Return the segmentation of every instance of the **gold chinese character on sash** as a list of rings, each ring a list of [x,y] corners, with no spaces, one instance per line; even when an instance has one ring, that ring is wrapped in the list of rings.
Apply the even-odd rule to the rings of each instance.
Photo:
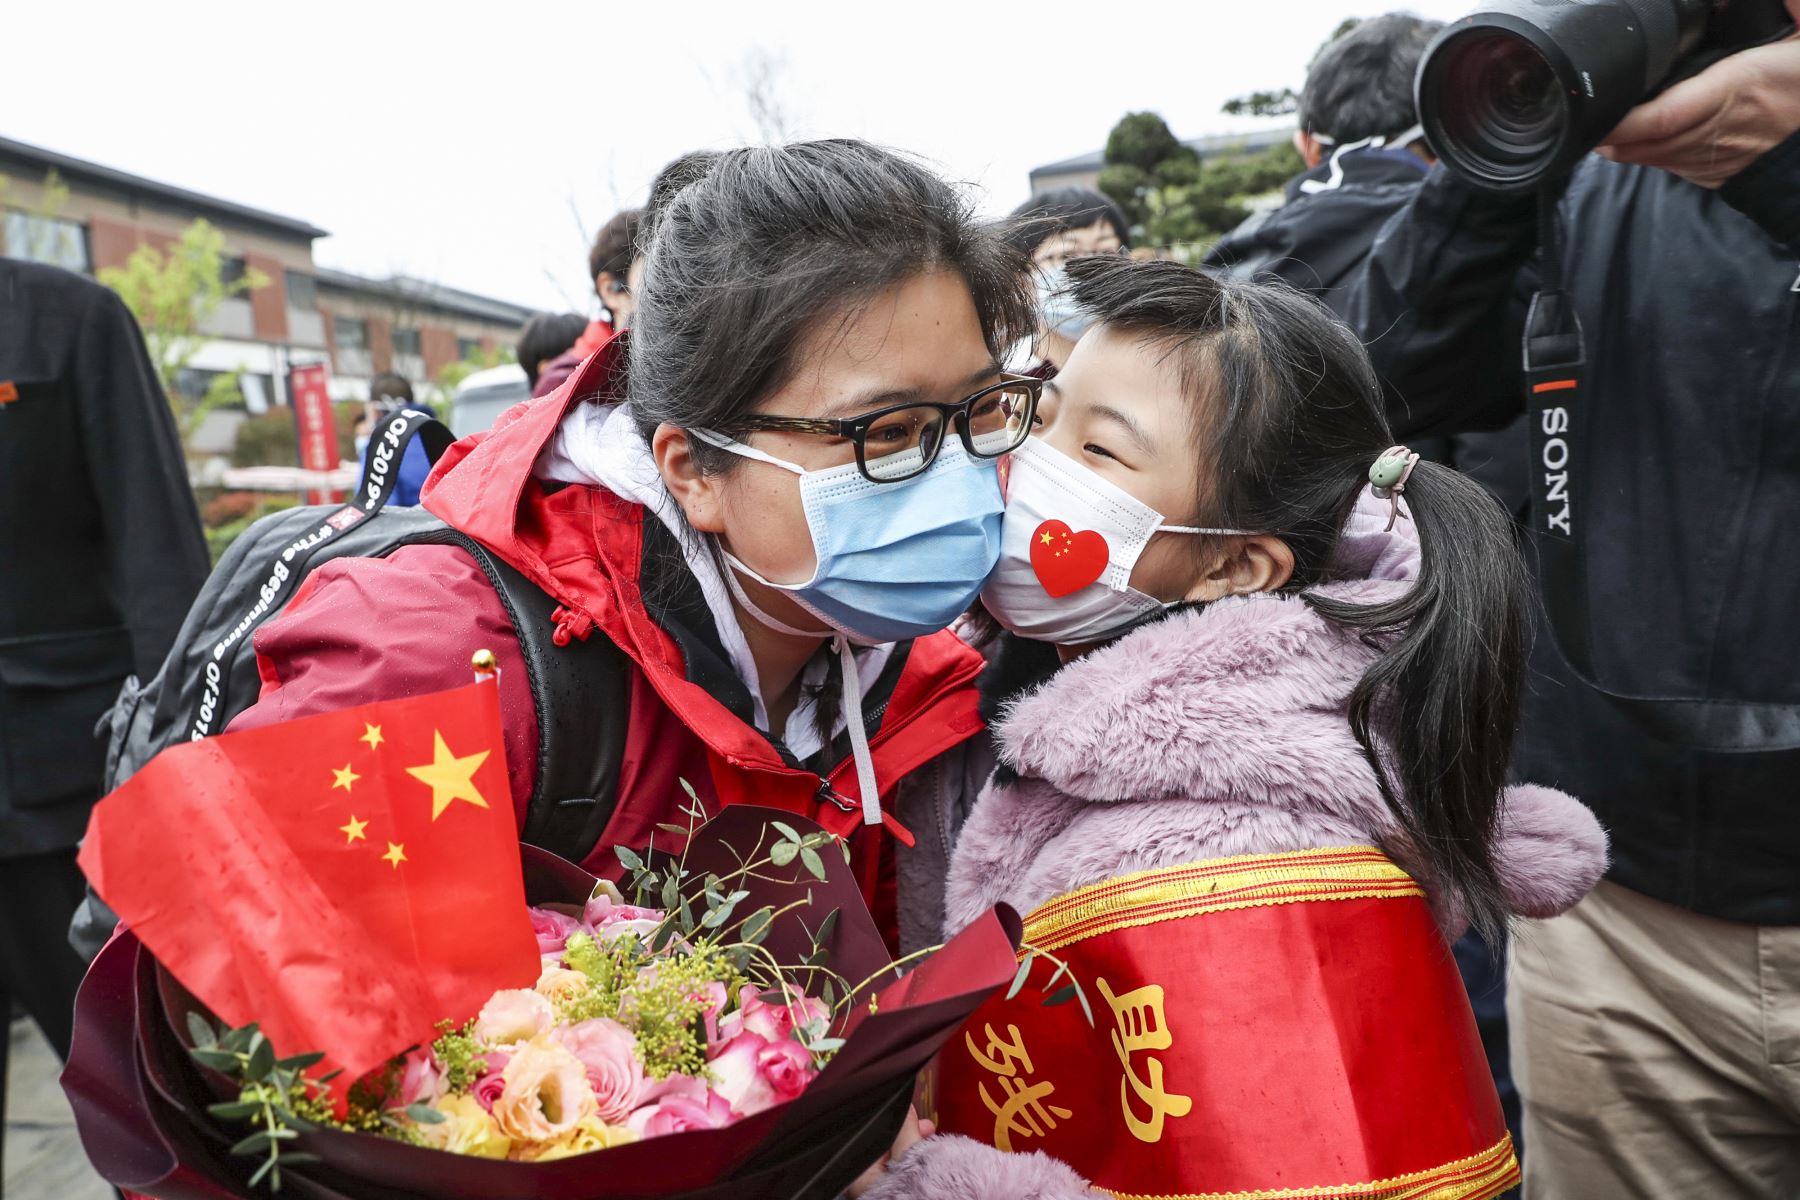
[[[1148,1052],[1170,1049],[1174,1042],[1164,1014],[1164,989],[1159,985],[1147,985],[1117,996],[1103,978],[1096,979],[1097,987],[1111,1010],[1117,1026],[1110,1036],[1125,1073],[1120,1085],[1121,1106],[1128,1130],[1139,1140],[1153,1144],[1162,1138],[1165,1118],[1186,1116],[1192,1109],[1192,1098],[1165,1090],[1162,1062]],[[1144,1054],[1144,1077],[1140,1077],[1132,1061],[1132,1054]],[[1133,1105],[1133,1095],[1148,1113],[1140,1117]]]
[[[1002,1151],[1011,1151],[1014,1136],[1024,1139],[1043,1136],[1072,1115],[1071,1110],[1044,1103],[1055,1090],[1051,1081],[1030,1082],[1035,1070],[1017,1025],[1007,1025],[1009,1040],[1002,1040],[990,1023],[983,1026],[987,1040],[985,1048],[979,1050],[970,1033],[965,1032],[965,1043],[972,1058],[982,1067],[996,1076],[995,1082],[1002,1100],[991,1097],[986,1083],[978,1084],[981,1101],[995,1117],[993,1144]]]

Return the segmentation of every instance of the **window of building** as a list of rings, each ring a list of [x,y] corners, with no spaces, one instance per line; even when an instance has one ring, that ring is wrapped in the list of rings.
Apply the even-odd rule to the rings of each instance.
[[[416,328],[395,327],[392,332],[393,353],[414,356],[421,354],[421,340],[420,331]]]
[[[340,316],[333,316],[333,339],[339,350],[367,350],[369,343],[369,328],[366,320]]]
[[[243,257],[227,256],[222,258],[220,267],[221,281],[228,291],[241,285],[247,273],[247,265]],[[247,294],[240,292],[238,298],[248,299]]]
[[[307,274],[290,270],[285,273],[285,281],[288,307],[309,312],[317,307],[318,303],[315,278]]]
[[[79,222],[18,210],[7,210],[0,234],[0,251],[11,257],[87,274],[91,270],[86,227]]]
[[[481,347],[480,340],[476,338],[458,337],[456,341],[458,359],[464,361],[473,361],[481,354]]]

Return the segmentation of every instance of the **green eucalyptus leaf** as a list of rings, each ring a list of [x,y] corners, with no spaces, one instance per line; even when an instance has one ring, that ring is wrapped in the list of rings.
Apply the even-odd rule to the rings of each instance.
[[[803,841],[802,837],[792,826],[780,821],[771,821],[770,823],[786,840],[797,844]]]
[[[245,1068],[245,1076],[253,1081],[267,1079],[275,1067],[276,1059],[273,1045],[259,1032],[253,1039],[249,1054],[249,1060]]]
[[[657,823],[656,828],[680,837],[686,837],[690,831],[687,827],[676,825],[669,823]]]
[[[778,867],[785,867],[793,861],[799,851],[798,842],[783,841],[775,844],[770,851],[770,857],[773,864]]]
[[[623,845],[614,845],[613,850],[616,858],[626,869],[635,871],[643,869],[644,863],[640,856],[633,850]]]
[[[210,1047],[216,1044],[216,1035],[210,1022],[197,1011],[190,1010],[186,1015],[186,1025],[192,1045],[196,1047]]]
[[[672,874],[664,882],[661,892],[662,907],[667,911],[675,910],[680,903],[679,884],[677,879]]]
[[[209,1104],[206,1111],[211,1115],[225,1120],[243,1120],[251,1118],[261,1112],[263,1106],[253,1101],[233,1101]]]
[[[198,1063],[213,1070],[233,1074],[238,1073],[242,1065],[239,1055],[226,1050],[209,1048],[195,1048],[190,1051],[190,1056]]]
[[[323,1161],[319,1155],[305,1152],[290,1152],[281,1155],[280,1159],[281,1165],[288,1166],[316,1164]]]
[[[844,862],[848,865],[851,861],[851,850],[847,839],[839,839],[838,843],[842,852]]]
[[[684,896],[679,902],[679,914],[683,933],[692,933],[695,929],[697,924],[688,900]]]
[[[819,880],[825,880],[825,872],[822,861],[816,850],[808,847],[801,849],[800,854],[803,863],[807,870]]]
[[[815,946],[822,946],[831,939],[835,930],[839,915],[839,910],[835,908],[826,915],[813,939]]]
[[[827,1037],[816,1040],[806,1047],[809,1051],[819,1054],[831,1053],[841,1048],[846,1043],[844,1038]]]
[[[275,1170],[278,1160],[274,1158],[269,1158],[262,1163],[249,1179],[249,1186],[254,1187],[266,1176]],[[279,1191],[278,1172],[271,1184],[271,1191]]]
[[[323,1061],[324,1055],[321,1051],[305,1054],[297,1055],[278,1060],[275,1065],[281,1070],[294,1071],[303,1071]]]
[[[1044,998],[1042,1004],[1046,1007],[1061,1005],[1076,997],[1079,993],[1075,984],[1071,983]]]
[[[1024,986],[1031,972],[1034,962],[1034,956],[1032,952],[1028,951],[1018,968],[1014,978],[1005,996],[1006,1001],[1015,998]]]
[[[406,1117],[419,1124],[435,1124],[442,1123],[448,1119],[446,1114],[423,1102],[416,1102],[404,1109]]]
[[[684,778],[678,777],[678,783],[680,787],[686,794],[696,805],[700,805],[700,800],[694,787]]]
[[[744,941],[753,945],[758,944],[765,938],[772,927],[775,912],[771,906],[763,906],[752,913],[745,921],[741,935]]]
[[[229,1153],[233,1155],[249,1155],[265,1152],[274,1140],[272,1130],[265,1128],[255,1131],[232,1146]]]

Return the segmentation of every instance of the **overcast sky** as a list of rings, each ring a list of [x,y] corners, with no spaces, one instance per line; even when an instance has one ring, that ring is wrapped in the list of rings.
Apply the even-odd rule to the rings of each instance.
[[[1358,0],[1187,0],[1181,3],[873,3],[549,2],[403,4],[390,2],[81,4],[12,0],[1,26],[8,46],[0,135],[313,222],[333,233],[314,245],[318,263],[371,274],[404,272],[541,308],[587,310],[594,301],[585,268],[586,239],[619,205],[639,203],[655,170],[680,151],[757,140],[742,81],[755,61],[777,64],[777,98],[798,136],[857,136],[918,152],[980,190],[982,208],[1000,214],[1025,198],[1030,168],[1097,148],[1125,111],[1157,110],[1182,137],[1254,127],[1218,111],[1230,96],[1301,83],[1305,61],[1341,18],[1387,10]],[[1472,0],[1420,0],[1409,9],[1446,20],[1470,9]]]

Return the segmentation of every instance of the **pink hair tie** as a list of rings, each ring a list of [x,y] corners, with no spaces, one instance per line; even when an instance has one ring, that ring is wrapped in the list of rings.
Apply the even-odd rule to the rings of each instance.
[[[1388,500],[1390,504],[1390,516],[1384,531],[1391,531],[1400,515],[1399,500],[1414,469],[1421,457],[1404,445],[1396,445],[1383,452],[1369,470],[1369,481],[1376,497]]]

